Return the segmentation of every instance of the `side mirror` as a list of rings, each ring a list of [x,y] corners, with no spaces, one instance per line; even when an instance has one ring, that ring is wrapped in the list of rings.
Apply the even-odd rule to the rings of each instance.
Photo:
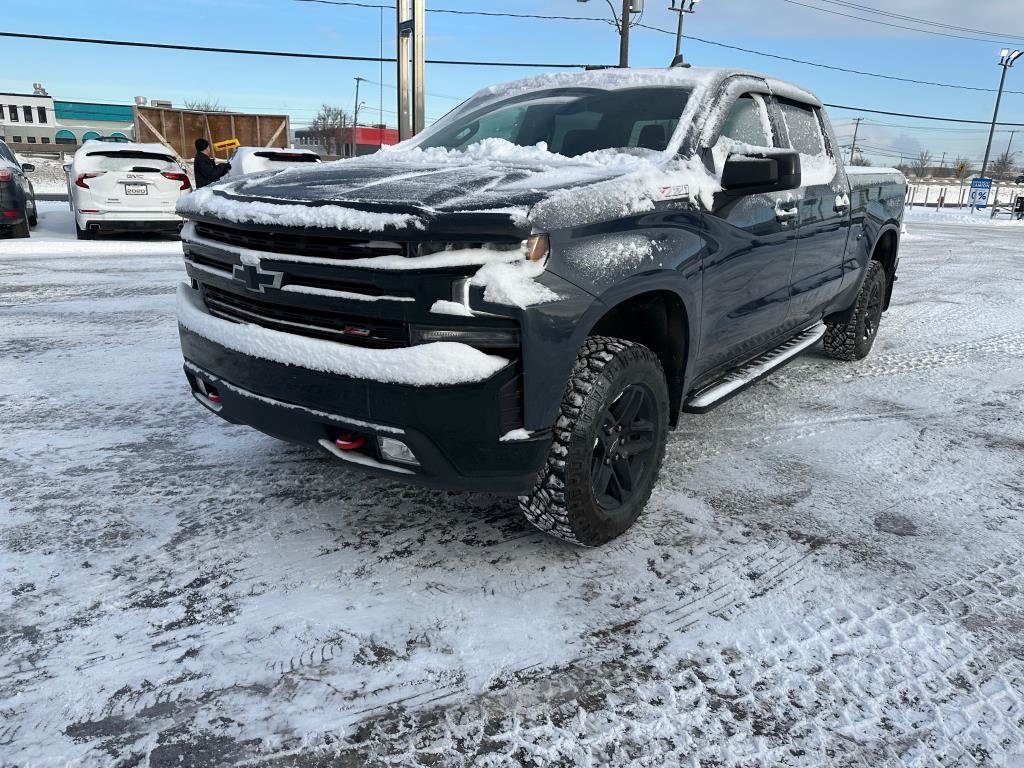
[[[24,163],[20,166],[24,172],[33,172],[36,170],[35,165],[28,163]]]
[[[723,168],[721,187],[728,192],[750,194],[780,191],[798,188],[801,184],[801,169],[799,153],[790,151],[751,154],[745,155],[733,154],[728,157]]]

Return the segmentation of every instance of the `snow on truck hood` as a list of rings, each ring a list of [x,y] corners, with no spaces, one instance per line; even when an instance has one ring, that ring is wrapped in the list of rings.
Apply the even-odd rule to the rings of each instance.
[[[720,187],[699,161],[666,160],[660,152],[603,150],[572,158],[550,153],[544,144],[524,148],[500,139],[487,139],[462,150],[399,148],[364,157],[256,175],[200,190],[178,201],[180,215],[211,216],[241,223],[275,224],[379,232],[388,229],[426,228],[425,220],[436,213],[504,212],[524,228],[547,225],[563,219],[574,223],[648,210],[670,190],[676,198],[684,191],[707,202]],[[573,192],[587,186],[586,196]]]

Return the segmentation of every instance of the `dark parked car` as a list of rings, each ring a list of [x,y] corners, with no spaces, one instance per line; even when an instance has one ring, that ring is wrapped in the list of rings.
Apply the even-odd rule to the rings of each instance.
[[[248,177],[193,193],[179,203],[189,284],[179,288],[178,311],[185,372],[196,400],[223,418],[290,441],[321,448],[343,461],[388,477],[439,487],[515,494],[530,522],[564,540],[597,546],[624,532],[637,519],[651,494],[666,448],[667,434],[683,411],[703,414],[822,339],[828,355],[851,362],[869,354],[896,278],[906,180],[896,171],[844,169],[832,127],[819,99],[801,88],[748,72],[676,68],[668,71],[624,70],[545,76],[482,91],[404,147],[365,158]]]
[[[38,215],[33,186],[25,174],[35,170],[34,165],[20,163],[14,153],[6,143],[0,140],[0,233],[8,234],[14,237],[30,237],[30,227],[36,226]]]
[[[1024,184],[1024,175],[1023,175],[1016,177],[1015,183],[1018,184]]]

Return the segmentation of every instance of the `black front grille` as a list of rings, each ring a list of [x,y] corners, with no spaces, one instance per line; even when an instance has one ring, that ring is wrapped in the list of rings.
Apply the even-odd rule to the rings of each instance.
[[[298,232],[260,232],[222,225],[196,222],[196,234],[209,240],[272,254],[276,253],[345,260],[391,255],[405,256],[408,250],[403,243],[365,239],[356,239],[302,234]]]
[[[244,295],[223,291],[206,285],[204,289],[204,300],[211,314],[226,319],[254,324],[275,330],[372,348],[393,348],[409,346],[409,333],[407,324],[400,321],[393,321],[347,315],[326,310],[293,307],[264,300],[253,295]]]

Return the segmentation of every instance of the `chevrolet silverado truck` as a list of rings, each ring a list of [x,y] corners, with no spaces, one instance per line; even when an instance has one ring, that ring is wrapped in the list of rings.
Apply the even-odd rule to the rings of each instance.
[[[872,347],[896,280],[906,181],[898,171],[844,168],[833,129],[819,99],[803,88],[752,72],[678,67],[667,70],[611,70],[545,75],[482,90],[415,138],[372,156],[243,177],[189,194],[179,202],[188,282],[178,287],[177,306],[185,373],[194,398],[223,419],[326,452],[348,466],[424,486],[514,494],[529,522],[561,539],[590,547],[606,543],[632,526],[648,501],[665,455],[667,434],[683,413],[705,413],[815,344],[844,362],[864,358]]]

